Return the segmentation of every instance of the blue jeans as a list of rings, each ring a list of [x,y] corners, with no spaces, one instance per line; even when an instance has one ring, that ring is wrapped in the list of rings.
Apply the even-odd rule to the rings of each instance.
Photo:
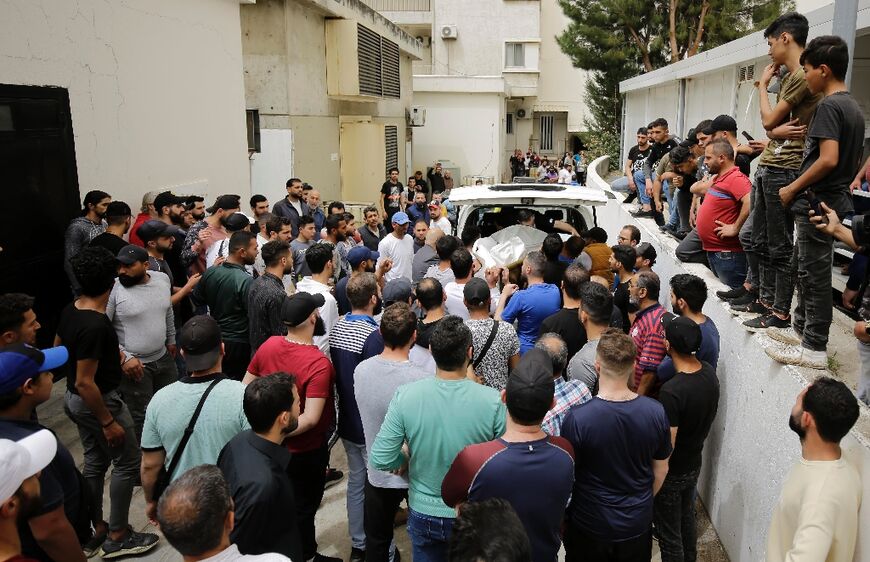
[[[446,562],[448,558],[448,546],[455,518],[444,518],[425,515],[410,509],[408,511],[407,531],[412,542],[414,562]]]
[[[348,473],[346,503],[348,518],[348,528],[352,546],[363,551],[366,547],[366,538],[364,524],[365,487],[367,477],[367,454],[365,444],[358,444],[346,439],[341,439],[346,452],[348,464]]]
[[[732,289],[742,285],[746,279],[747,269],[747,262],[745,252],[729,252],[707,252],[708,261],[710,268],[719,279],[722,282]]]
[[[637,190],[639,200],[642,205],[647,205],[651,204],[651,196],[646,194],[646,184],[643,173],[642,171],[637,171],[633,173],[633,176]]]

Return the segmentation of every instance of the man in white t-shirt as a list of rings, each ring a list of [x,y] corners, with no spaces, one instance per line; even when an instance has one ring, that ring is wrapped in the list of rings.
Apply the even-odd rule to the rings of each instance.
[[[458,316],[464,320],[468,320],[470,316],[464,301],[464,287],[473,276],[473,258],[470,252],[464,248],[459,248],[453,252],[450,258],[451,267],[455,277],[455,281],[447,283],[444,289],[446,297],[445,310],[448,315]],[[494,313],[501,295],[497,285],[501,269],[497,268],[491,268],[486,271],[485,279],[490,288],[491,294],[490,312]]]
[[[445,234],[449,234],[452,229],[451,224],[447,218],[443,215],[441,205],[435,201],[431,201],[428,207],[430,219],[430,228],[435,227],[440,228]]]
[[[385,273],[384,278],[386,282],[401,277],[412,280],[412,268],[414,253],[414,241],[412,236],[407,234],[410,220],[406,213],[401,211],[393,214],[392,219],[393,230],[379,242],[378,249],[379,258],[378,268],[385,259],[392,260],[392,267]]]
[[[568,164],[559,169],[558,180],[558,184],[571,184],[574,179],[574,176],[572,170],[572,165]]]
[[[302,278],[296,285],[297,292],[303,292],[323,295],[325,302],[318,310],[325,329],[325,334],[321,336],[314,335],[313,341],[327,357],[330,357],[329,335],[339,318],[337,302],[328,283],[334,272],[333,251],[331,244],[314,244],[305,253],[305,260],[313,275]]]

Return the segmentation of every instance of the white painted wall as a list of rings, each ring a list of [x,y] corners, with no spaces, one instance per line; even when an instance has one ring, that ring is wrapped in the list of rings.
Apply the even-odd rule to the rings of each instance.
[[[206,182],[208,199],[225,192],[249,196],[249,190],[238,0],[133,0],[125,2],[46,0],[7,0],[0,11],[0,82],[7,84],[58,86],[69,90],[80,192],[100,187],[136,209],[144,192],[169,186]]]
[[[293,150],[292,131],[288,129],[261,129],[261,152],[254,154],[251,160],[251,192],[265,195],[271,204],[286,196],[286,181],[293,176]]]
[[[556,41],[556,37],[564,31],[570,21],[558,4],[557,0],[540,0],[541,18],[540,76],[538,90],[538,104],[563,106],[568,110],[567,123],[567,130],[573,132],[585,130],[585,120],[587,116],[585,97],[586,83],[588,79],[588,73],[580,69],[574,68],[569,57],[564,54]]]

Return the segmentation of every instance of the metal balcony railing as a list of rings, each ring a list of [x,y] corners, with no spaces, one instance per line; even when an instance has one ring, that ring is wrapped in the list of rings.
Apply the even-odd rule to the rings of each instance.
[[[373,9],[380,12],[399,11],[423,11],[427,12],[431,10],[430,5],[430,0],[363,0],[363,2]]]

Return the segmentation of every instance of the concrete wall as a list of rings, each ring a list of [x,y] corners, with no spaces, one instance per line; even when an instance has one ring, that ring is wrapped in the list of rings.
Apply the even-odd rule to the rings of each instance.
[[[787,420],[797,394],[820,372],[783,366],[770,359],[763,351],[770,341],[765,336],[748,334],[713,293],[724,288],[704,266],[696,264],[681,264],[674,255],[675,241],[660,234],[651,220],[635,219],[616,201],[610,201],[607,207],[598,210],[599,222],[613,241],[622,225],[632,223],[640,228],[643,241],[651,242],[659,254],[655,268],[665,288],[676,273],[692,273],[706,280],[710,295],[703,312],[716,323],[720,333],[721,348],[718,369],[721,396],[717,416],[705,445],[699,492],[731,561],[753,561],[763,559],[769,522],[788,471],[801,458],[798,437],[788,427]],[[862,404],[861,417],[853,430],[842,442],[845,457],[857,468],[864,484],[870,481],[870,413]],[[870,486],[864,485],[862,493],[862,509],[859,515],[859,535],[855,561],[870,562]],[[666,291],[661,298],[664,304],[668,298]]]
[[[210,198],[221,193],[249,194],[242,71],[242,52],[239,31],[239,0],[135,0],[123,3],[115,2],[48,0],[9,0],[0,12],[0,83],[63,87],[69,90],[80,192],[100,187],[137,209],[144,191],[194,184]]]
[[[317,187],[325,200],[342,198],[340,150],[340,116],[370,116],[374,122],[398,126],[399,135],[399,169],[406,169],[404,144],[406,133],[406,111],[410,108],[413,96],[411,58],[404,50],[401,57],[401,98],[366,102],[358,102],[328,97],[327,92],[326,37],[325,24],[328,13],[304,0],[259,0],[256,5],[242,6],[241,11],[242,42],[244,57],[245,94],[248,107],[260,109],[261,127],[272,129],[288,128],[293,130],[293,168],[294,174]],[[389,22],[369,22],[364,13],[348,12],[348,16],[359,17],[361,22],[386,35]],[[373,201],[380,187],[379,183],[370,187]],[[402,37],[385,35],[388,39],[402,41]]]

